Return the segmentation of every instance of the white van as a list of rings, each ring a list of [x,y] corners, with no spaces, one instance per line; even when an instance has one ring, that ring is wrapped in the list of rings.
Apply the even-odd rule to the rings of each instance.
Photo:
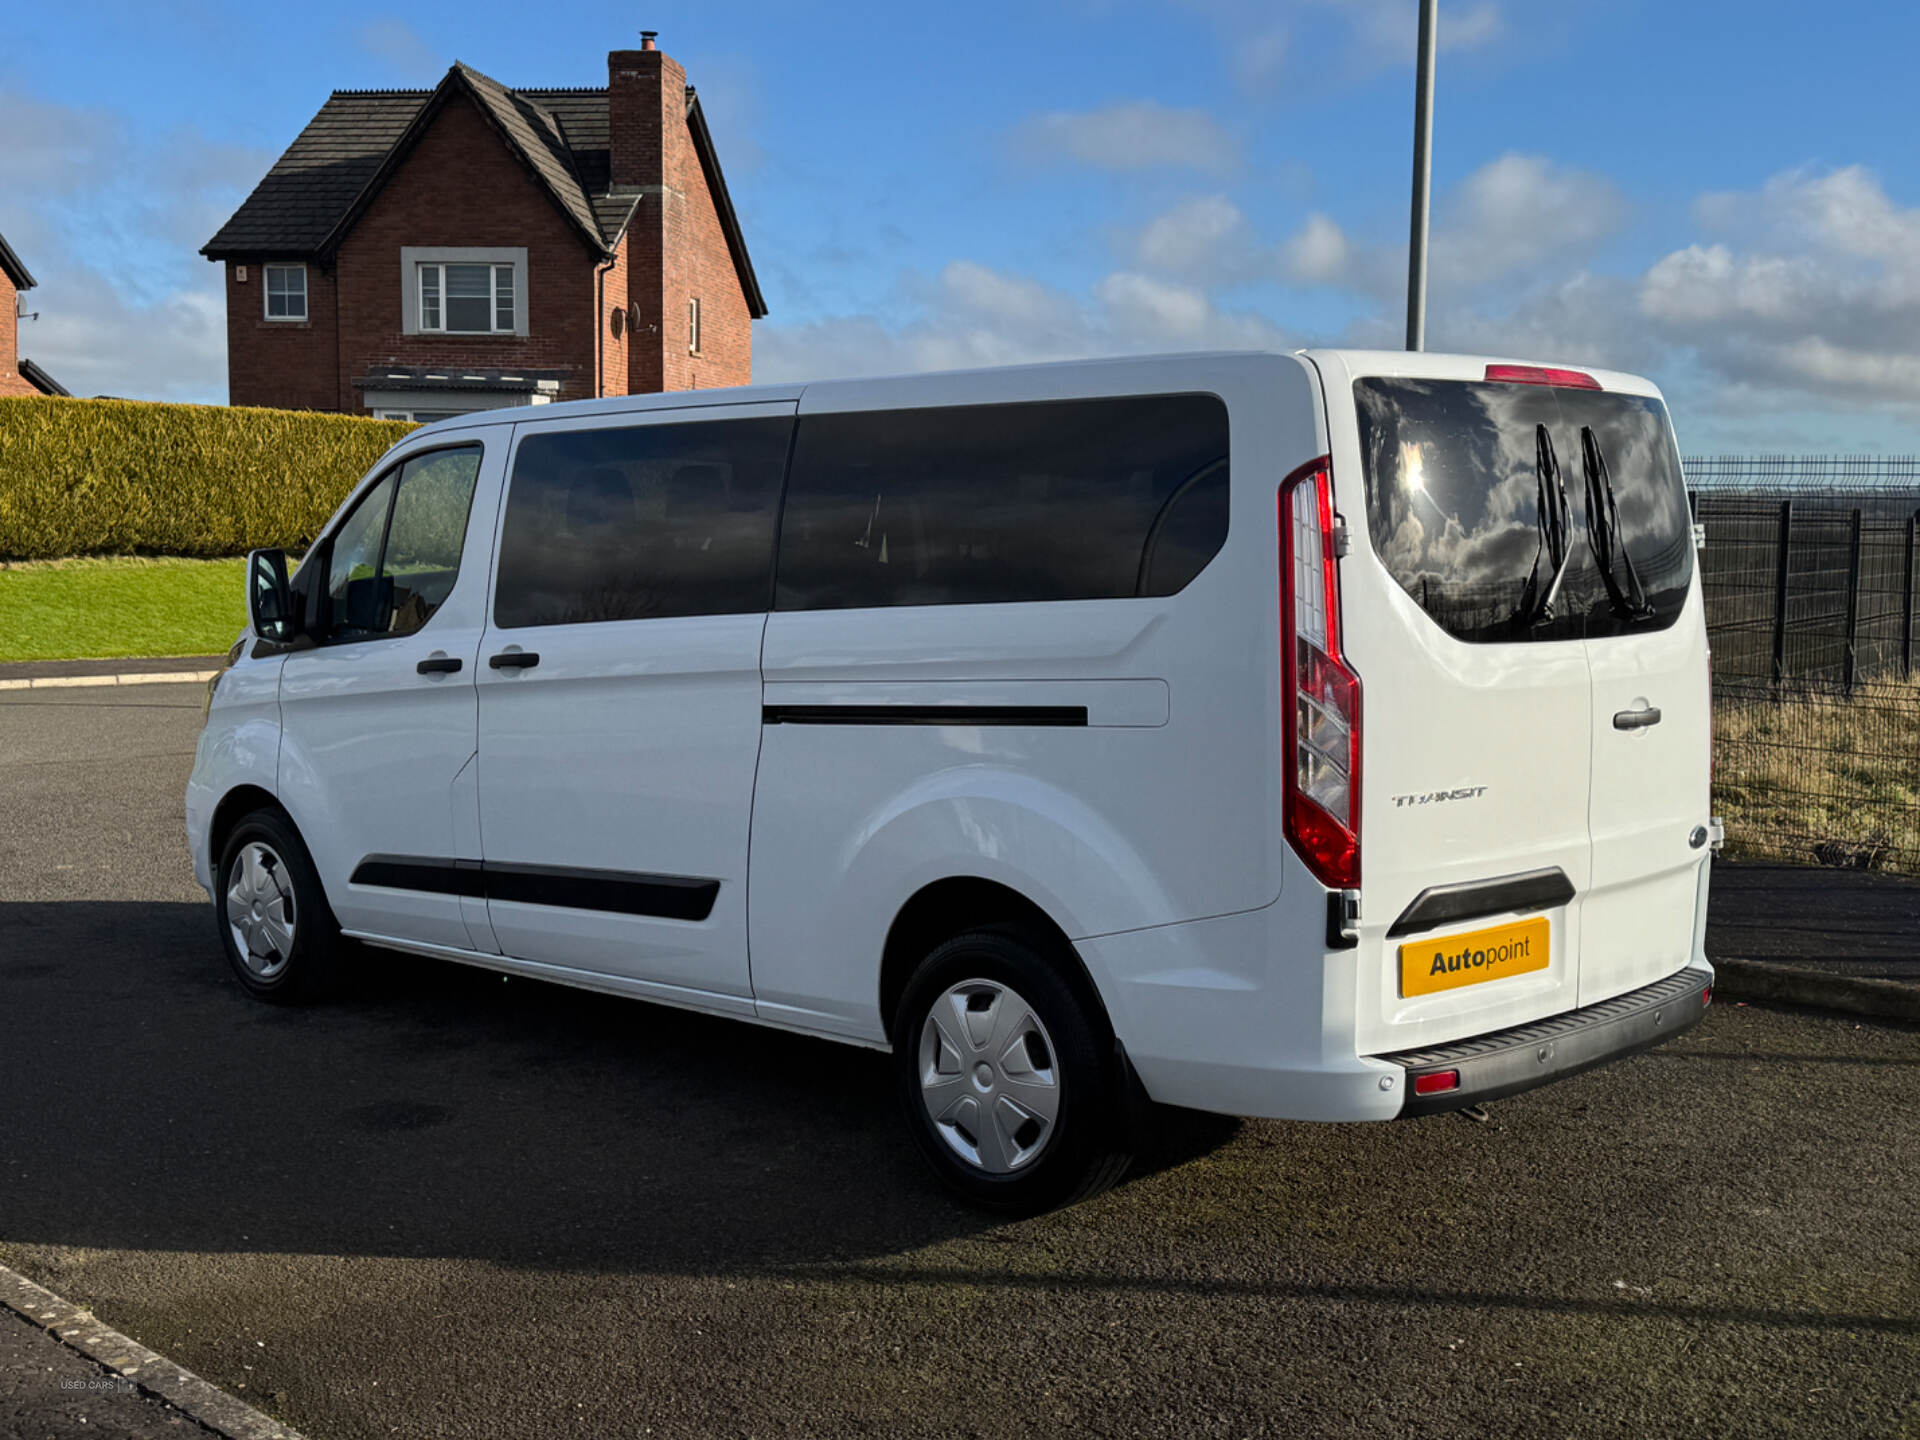
[[[251,627],[214,686],[185,805],[193,859],[239,981],[269,1001],[319,994],[351,939],[892,1051],[913,1135],[939,1174],[977,1203],[1022,1210],[1090,1192],[1122,1173],[1135,1099],[1237,1114],[1335,1121],[1417,1116],[1510,1094],[1648,1047],[1697,1023],[1712,997],[1703,939],[1711,849],[1708,655],[1691,524],[1669,420],[1656,387],[1632,376],[1427,353],[1201,354],[615,399],[467,415],[411,434],[353,491],[289,583],[278,551],[251,559]]]

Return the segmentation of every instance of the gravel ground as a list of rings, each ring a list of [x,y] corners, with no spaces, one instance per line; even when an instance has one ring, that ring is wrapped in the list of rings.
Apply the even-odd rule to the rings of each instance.
[[[1662,1051],[1493,1107],[1491,1120],[1320,1127],[1169,1114],[1146,1166],[1119,1190],[1065,1213],[1005,1224],[956,1207],[925,1177],[889,1107],[883,1057],[796,1037],[402,957],[380,956],[354,997],[320,1010],[283,1012],[249,1002],[227,977],[180,841],[179,793],[199,719],[198,694],[145,690],[0,695],[0,1260],[319,1440],[382,1436],[675,1435],[1920,1436],[1920,1030],[1720,1004],[1702,1027]]]

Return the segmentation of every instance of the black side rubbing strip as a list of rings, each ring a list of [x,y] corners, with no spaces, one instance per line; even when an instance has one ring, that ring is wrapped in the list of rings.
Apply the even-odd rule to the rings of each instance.
[[[1087,727],[1089,710],[1083,706],[1001,706],[967,705],[934,706],[806,705],[771,705],[763,707],[763,724],[1039,726]]]
[[[366,857],[351,875],[352,884],[702,922],[711,914],[720,885],[719,880],[579,868],[489,863],[476,860],[375,855]]]
[[[1389,937],[1472,919],[1515,912],[1548,909],[1568,903],[1576,895],[1574,885],[1559,867],[1551,867],[1487,880],[1431,887],[1421,892],[1388,929]]]
[[[706,920],[713,907],[720,884],[719,880],[540,865],[483,863],[488,899],[694,921]]]
[[[351,883],[375,887],[479,897],[484,893],[478,861],[457,861],[453,859],[383,855],[370,855],[362,860],[351,875]]]

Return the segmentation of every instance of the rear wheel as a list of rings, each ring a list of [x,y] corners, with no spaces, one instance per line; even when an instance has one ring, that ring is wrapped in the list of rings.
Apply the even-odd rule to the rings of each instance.
[[[335,987],[345,946],[308,852],[291,822],[275,810],[259,810],[242,818],[229,836],[216,871],[215,916],[229,963],[242,985],[255,997],[279,1003],[297,1003],[318,998]]]
[[[1130,1162],[1124,1082],[1115,1050],[1097,1006],[1063,975],[1061,966],[1028,936],[984,929],[953,938],[931,952],[909,980],[893,1025],[895,1060],[906,1120],[922,1153],[944,1181],[971,1203],[1002,1211],[1031,1212],[1088,1197],[1118,1181]]]

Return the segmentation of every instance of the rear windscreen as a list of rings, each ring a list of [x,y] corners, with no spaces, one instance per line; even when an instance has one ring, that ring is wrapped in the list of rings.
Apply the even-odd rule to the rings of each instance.
[[[1370,377],[1355,382],[1369,526],[1375,550],[1397,583],[1451,636],[1478,643],[1593,638],[1671,626],[1685,598],[1694,565],[1690,514],[1666,412],[1655,398],[1527,384]]]

